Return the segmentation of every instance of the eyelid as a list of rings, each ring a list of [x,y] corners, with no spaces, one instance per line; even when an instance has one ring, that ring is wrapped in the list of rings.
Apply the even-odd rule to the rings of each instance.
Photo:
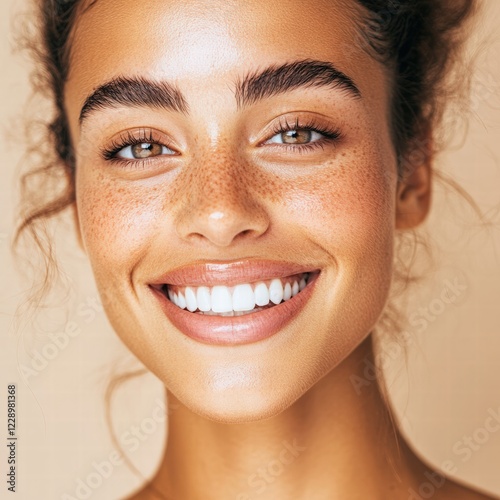
[[[173,145],[174,141],[167,135],[154,129],[144,127],[139,129],[126,130],[119,133],[117,137],[112,138],[107,145],[100,148],[100,154],[103,159],[109,161],[122,162],[120,161],[138,162],[148,159],[133,159],[121,158],[116,156],[118,152],[127,147],[142,143],[151,143],[158,144],[167,148],[177,154],[159,155],[160,157],[171,156],[178,156],[178,149]]]
[[[278,147],[289,146],[293,148],[331,141],[337,140],[341,138],[342,134],[339,128],[335,126],[328,121],[315,116],[302,116],[299,114],[287,114],[278,118],[277,120],[273,120],[264,130],[262,135],[266,138],[257,141],[257,146],[266,146],[275,145]],[[317,132],[325,136],[320,140],[305,144],[286,144],[268,143],[274,136],[292,130],[309,130]]]

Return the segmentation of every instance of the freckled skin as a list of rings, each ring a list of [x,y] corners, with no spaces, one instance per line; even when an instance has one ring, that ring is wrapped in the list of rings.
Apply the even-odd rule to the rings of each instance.
[[[421,484],[426,468],[390,430],[386,408],[376,384],[370,384],[360,396],[352,389],[351,376],[363,377],[364,361],[373,357],[370,335],[386,304],[392,275],[393,245],[396,229],[416,226],[427,214],[429,194],[428,164],[415,169],[411,185],[397,185],[396,164],[388,120],[390,80],[386,69],[355,44],[360,12],[354,0],[246,2],[228,1],[100,0],[78,19],[64,100],[77,154],[76,206],[82,239],[112,326],[129,349],[165,384],[169,400],[178,406],[169,416],[169,442],[153,485],[175,499],[235,499],[239,493],[255,493],[247,479],[259,468],[275,459],[285,440],[307,448],[280,478],[259,495],[259,499],[311,499],[314,491],[322,498],[408,498],[408,487]],[[228,260],[244,258],[286,259],[323,270],[314,295],[298,318],[266,341],[234,347],[205,346],[182,335],[165,317],[147,285],[169,270],[201,259]],[[357,82],[363,99],[351,99],[341,92],[322,88],[299,89],[238,110],[231,86],[236,78],[265,66],[306,58],[329,61]],[[173,81],[184,94],[190,108],[187,116],[156,109],[123,107],[95,112],[80,129],[77,119],[84,101],[94,88],[114,77],[132,75]],[[340,139],[303,154],[266,145],[265,127],[285,114],[314,118],[340,128]],[[173,138],[177,156],[157,157],[139,167],[108,162],[98,153],[123,131],[146,127]],[[477,498],[448,481],[434,498]],[[390,436],[381,443],[381,428]],[[226,480],[228,463],[231,468],[231,481]],[[135,498],[150,498],[145,490]]]

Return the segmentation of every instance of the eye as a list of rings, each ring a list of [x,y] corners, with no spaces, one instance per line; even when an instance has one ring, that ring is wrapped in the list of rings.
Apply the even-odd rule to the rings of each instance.
[[[283,131],[275,135],[268,140],[266,144],[274,143],[283,144],[294,144],[298,145],[307,144],[319,141],[323,139],[324,135],[314,130],[307,129],[303,128],[298,128],[296,129]]]
[[[124,147],[115,153],[115,156],[119,158],[132,160],[137,159],[145,159],[162,155],[173,155],[176,153],[169,148],[158,143],[150,142],[142,142]]]
[[[277,123],[274,124],[269,134],[270,138],[260,145],[266,145],[270,148],[274,148],[276,153],[294,154],[313,153],[317,150],[321,151],[330,146],[335,147],[341,137],[340,131],[335,127],[315,117],[287,116],[282,116]]]

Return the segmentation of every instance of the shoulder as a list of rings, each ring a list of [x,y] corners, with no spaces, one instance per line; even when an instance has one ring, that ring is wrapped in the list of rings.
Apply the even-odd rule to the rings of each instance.
[[[148,498],[147,494],[144,490],[144,488],[140,488],[140,489],[131,494],[123,499],[124,500],[147,500]]]
[[[437,488],[431,493],[428,489],[424,491],[419,491],[413,490],[408,498],[412,500],[423,500],[429,498],[429,493],[434,500],[498,500],[500,497],[496,497],[485,494],[450,480],[446,478],[446,481],[439,490]],[[158,500],[160,499],[167,500],[167,497],[158,495],[153,492],[147,486],[142,488],[124,500]]]
[[[431,500],[500,500],[500,496],[489,494],[477,488],[463,483],[459,480],[443,475],[417,451],[413,447],[401,434],[400,446],[409,469],[413,471],[410,481],[411,486],[407,489],[406,494],[403,498],[410,500],[421,500],[433,498]]]
[[[441,496],[436,496],[436,500],[494,500],[498,500],[500,497],[487,494],[479,491],[471,487],[466,486],[451,480],[452,479],[447,479],[444,487]]]
[[[456,481],[448,477],[444,477],[435,471],[431,472],[432,468],[428,468],[425,472],[425,477],[420,477],[420,481],[414,484],[413,488],[408,488],[408,500],[422,500],[431,498],[434,500],[500,500],[500,496],[495,496],[482,492],[475,488]]]
[[[128,496],[122,500],[170,500],[170,498],[162,494],[155,489],[150,486],[150,484],[143,485],[139,490],[132,493]]]

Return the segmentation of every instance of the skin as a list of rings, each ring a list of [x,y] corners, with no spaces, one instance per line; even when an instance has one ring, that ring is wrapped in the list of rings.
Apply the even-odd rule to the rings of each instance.
[[[415,165],[405,183],[399,183],[389,118],[391,77],[387,69],[356,44],[361,12],[354,1],[229,1],[101,0],[78,18],[71,55],[71,68],[65,91],[65,105],[77,158],[76,181],[76,210],[82,244],[91,262],[109,320],[124,344],[165,383],[170,410],[168,447],[152,484],[167,499],[259,499],[409,498],[411,488],[418,489],[431,471],[398,437],[377,383],[367,384],[359,395],[353,388],[352,376],[362,376],[366,361],[373,358],[371,334],[386,305],[393,265],[393,243],[397,231],[417,226],[428,213],[430,196],[430,164]],[[233,347],[208,346],[187,338],[168,321],[147,285],[164,272],[201,259],[220,261],[244,258],[285,259],[322,269],[314,295],[297,319],[274,336],[261,342]],[[357,100],[340,90],[320,88],[299,89],[259,101],[239,110],[231,86],[238,77],[266,66],[307,58],[331,62],[354,81],[363,95]],[[97,86],[117,76],[139,76],[174,82],[187,98],[189,115],[145,107],[117,107],[92,113],[80,128],[78,118],[85,99]],[[286,115],[293,124],[296,118],[313,119],[340,130],[341,139],[303,153],[266,142],[274,135],[268,126]],[[154,129],[155,139],[178,152],[177,156],[156,156],[140,167],[109,162],[99,154],[124,130],[136,131],[144,127]],[[432,498],[487,498],[446,480]],[[296,443],[300,450],[275,477],[265,469],[283,451],[284,443]],[[145,488],[133,498],[159,498]]]

